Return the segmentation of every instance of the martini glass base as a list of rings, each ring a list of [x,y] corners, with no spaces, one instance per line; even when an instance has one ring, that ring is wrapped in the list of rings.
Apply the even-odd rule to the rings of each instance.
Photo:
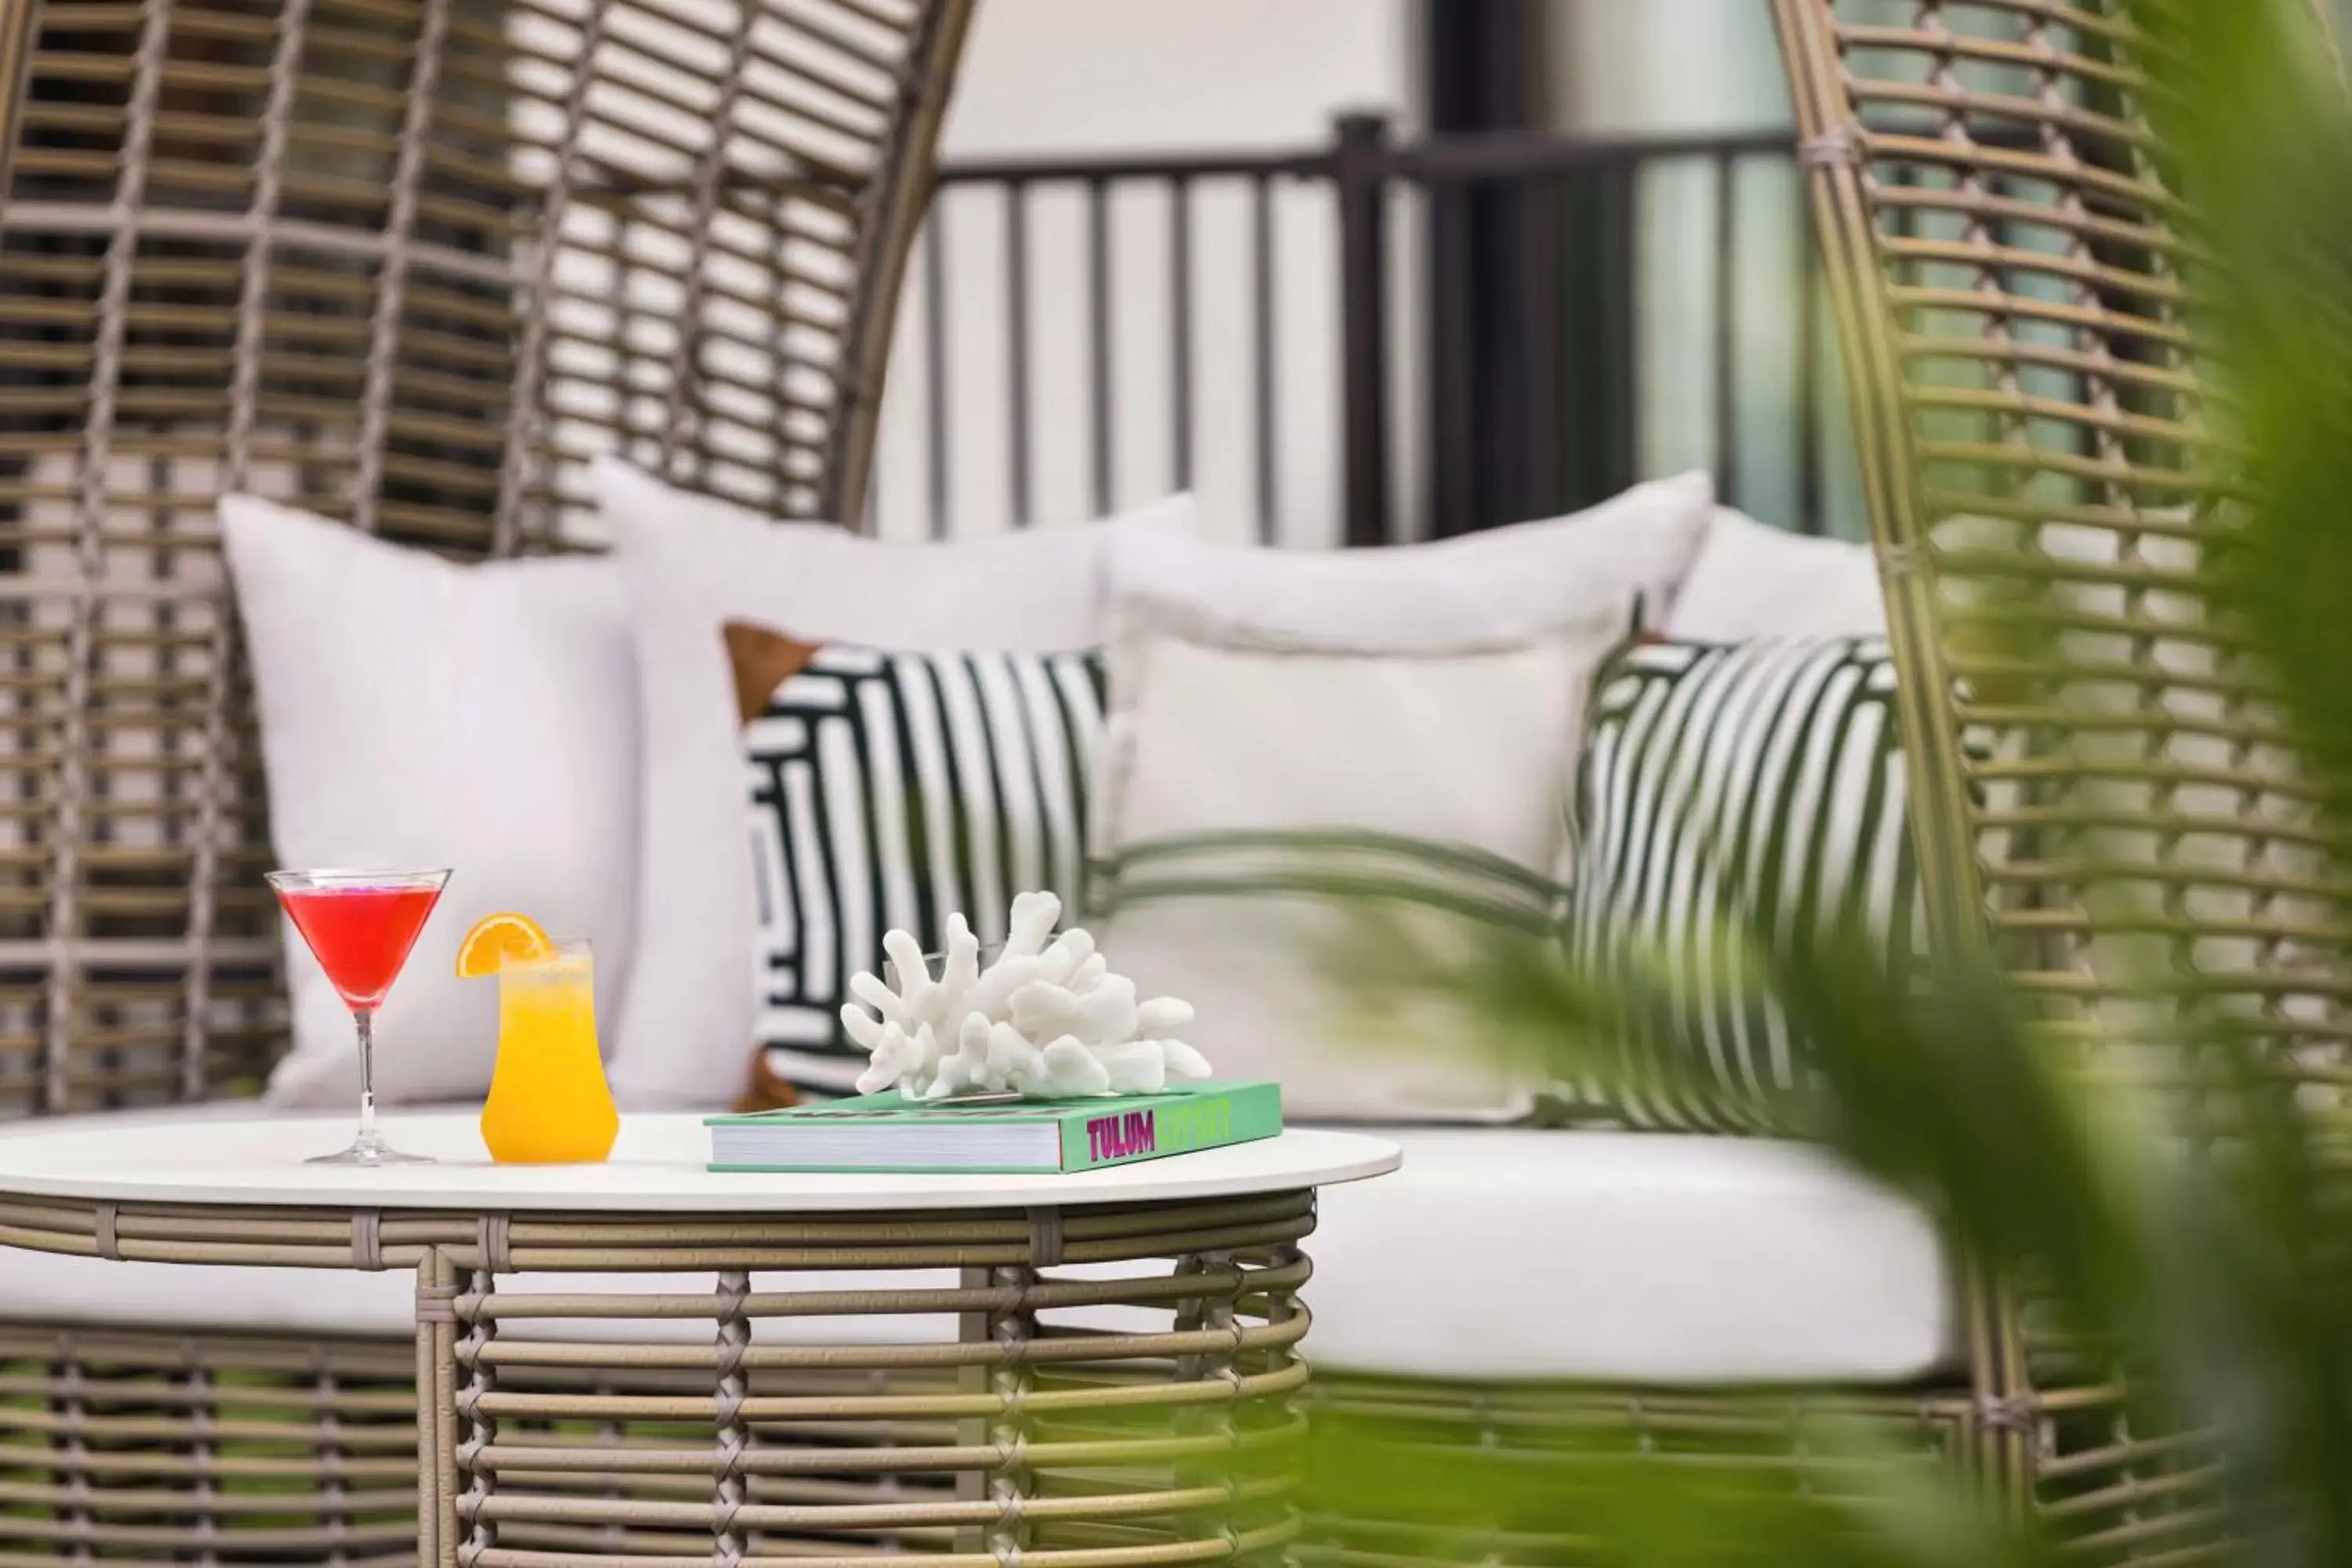
[[[392,1148],[376,1131],[368,1130],[361,1132],[348,1148],[334,1153],[311,1157],[303,1163],[314,1164],[372,1167],[433,1163],[436,1162],[431,1157],[407,1153]]]

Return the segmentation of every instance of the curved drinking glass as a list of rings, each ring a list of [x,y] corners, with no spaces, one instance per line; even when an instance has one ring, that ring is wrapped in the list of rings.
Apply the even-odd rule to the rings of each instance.
[[[499,1024],[494,1074],[479,1123],[491,1157],[501,1163],[595,1163],[609,1157],[620,1122],[603,1069],[595,1022],[593,955],[587,941],[558,939],[553,952],[544,960],[508,960],[499,971]]]
[[[404,1153],[389,1147],[377,1130],[373,1079],[373,1019],[405,962],[451,874],[447,869],[419,871],[355,870],[272,871],[266,877],[288,916],[353,1016],[361,1061],[361,1126],[352,1145],[341,1152],[317,1157],[310,1163],[363,1165],[430,1163],[429,1157]]]

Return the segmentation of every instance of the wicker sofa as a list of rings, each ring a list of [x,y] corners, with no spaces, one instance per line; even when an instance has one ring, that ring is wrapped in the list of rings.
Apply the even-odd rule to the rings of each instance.
[[[9,979],[0,988],[0,1101],[48,1115],[215,1098],[254,1083],[283,1043],[258,772],[209,508],[224,488],[269,488],[392,537],[484,555],[559,547],[579,509],[564,458],[614,446],[782,516],[856,516],[896,282],[968,7],[858,0],[809,35],[830,86],[808,97],[800,8],[775,0],[723,47],[700,131],[662,115],[635,141],[612,127],[660,85],[636,68],[675,25],[635,5],[516,6],[530,26],[489,26],[451,0],[291,0],[272,23],[231,10],[14,6],[0,24],[0,74],[17,116],[0,221],[0,327],[16,347],[4,459],[15,566],[5,581],[23,714],[7,732],[21,805],[0,826]],[[2095,956],[2053,826],[2002,781],[2035,777],[2035,714],[1961,705],[1951,677],[1973,673],[1964,624],[1935,582],[2005,582],[2021,568],[2121,591],[2086,618],[2125,640],[2095,659],[2108,678],[2161,690],[2145,541],[2195,534],[2193,475],[2121,437],[2194,417],[2162,190],[2130,94],[2130,34],[2105,4],[1979,0],[1890,27],[1855,0],[1776,0],[1850,372],[1912,738],[1915,818],[1940,942],[1999,941],[2032,985],[2074,997],[2096,989]],[[1649,1454],[1717,1463],[1724,1434],[1799,1428],[1811,1410],[1864,1416],[2048,1510],[2094,1562],[2194,1548],[2194,1447],[2127,1428],[2110,1382],[2022,1333],[2016,1293],[1958,1270],[1924,1217],[1784,1145],[1692,1135],[1413,1131],[1400,1176],[1327,1201],[1318,1233],[1310,1408],[1403,1415],[1426,1440],[1544,1455],[1595,1426],[1633,1433]],[[0,1561],[407,1562],[415,1496],[411,1286],[394,1275],[246,1271],[205,1284],[164,1266],[0,1257]],[[1555,1561],[1568,1543],[1468,1531],[1443,1540],[1308,1498],[1299,1557],[1330,1563]],[[551,1528],[506,1543],[616,1561],[698,1550],[678,1536],[583,1538]],[[1936,523],[1958,513],[2014,521],[2020,549],[1943,549]],[[523,58],[536,69],[529,115],[483,108]],[[751,302],[794,328],[789,351],[719,309]],[[772,396],[757,418],[697,392],[709,377]],[[2104,560],[2032,537],[2053,521],[2100,535]],[[652,278],[642,310],[607,310],[616,277]],[[2163,792],[2194,781],[2158,759],[2144,773]],[[228,376],[225,409],[184,395]],[[511,340],[493,327],[521,285]]]

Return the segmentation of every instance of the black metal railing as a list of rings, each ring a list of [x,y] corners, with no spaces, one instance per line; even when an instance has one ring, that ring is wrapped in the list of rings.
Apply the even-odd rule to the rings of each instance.
[[[1099,512],[1186,487],[1263,540],[1367,542],[1450,534],[1589,504],[1651,471],[1708,466],[1723,496],[1787,527],[1822,531],[1842,424],[1789,133],[1621,140],[1512,134],[1398,141],[1376,116],[1339,120],[1328,145],[1292,152],[967,161],[945,166],[910,279],[876,484],[877,523],[885,533],[942,535]],[[1644,384],[1658,371],[1688,395]]]

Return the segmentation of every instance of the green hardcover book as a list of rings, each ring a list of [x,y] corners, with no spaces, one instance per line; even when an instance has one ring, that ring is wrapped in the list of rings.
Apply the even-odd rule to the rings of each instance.
[[[1203,1082],[1153,1094],[1063,1101],[1026,1101],[1003,1098],[928,1103],[909,1102],[894,1091],[774,1111],[710,1118],[713,1172],[1069,1173],[1273,1137],[1283,1130],[1277,1084]]]

